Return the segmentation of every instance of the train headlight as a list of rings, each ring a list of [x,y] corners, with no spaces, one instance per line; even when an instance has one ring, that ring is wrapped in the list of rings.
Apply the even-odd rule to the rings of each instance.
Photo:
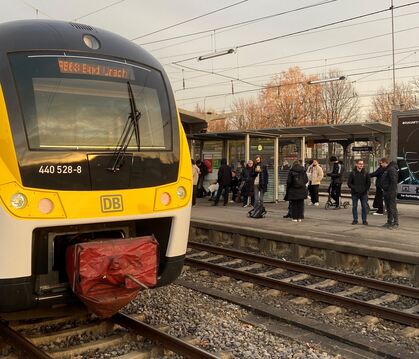
[[[161,204],[165,206],[169,205],[171,201],[171,197],[169,193],[165,192],[163,192],[160,196],[160,200]]]
[[[15,193],[11,198],[10,203],[13,208],[17,209],[21,209],[25,207],[27,203],[27,199],[25,195],[21,193]]]
[[[40,212],[44,214],[48,214],[51,213],[54,208],[54,204],[53,203],[50,199],[46,198],[42,198],[38,203],[38,208]]]
[[[176,193],[178,197],[178,198],[183,199],[186,197],[186,190],[183,186],[179,186],[176,191]]]

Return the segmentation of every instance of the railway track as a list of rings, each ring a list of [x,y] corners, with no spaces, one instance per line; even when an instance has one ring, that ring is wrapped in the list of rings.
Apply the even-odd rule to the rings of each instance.
[[[330,270],[253,254],[241,251],[195,242],[189,242],[189,247],[192,251],[187,254],[186,264],[221,275],[235,278],[243,281],[250,282],[266,287],[275,289],[295,295],[305,297],[330,304],[354,310],[366,314],[372,315],[413,327],[419,327],[419,288],[410,287],[394,283],[372,279]],[[396,304],[401,301],[412,303],[405,308],[398,309]]]
[[[127,315],[120,312],[107,320],[102,320],[92,317],[87,312],[74,315],[25,320],[0,320],[0,335],[19,353],[17,357],[21,358],[23,354],[28,358],[35,359],[60,358],[90,358],[101,352],[108,352],[113,359],[131,359],[164,357],[168,350],[188,358],[217,358],[219,357],[202,349],[198,345],[200,341],[192,339],[180,339],[166,333],[168,328],[156,328],[147,324],[139,318]]]

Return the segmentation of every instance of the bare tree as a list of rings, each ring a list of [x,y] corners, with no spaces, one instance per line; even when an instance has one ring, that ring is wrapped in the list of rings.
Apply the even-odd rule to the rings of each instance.
[[[341,80],[337,81],[333,81],[322,84],[321,98],[322,116],[326,124],[340,124],[350,122],[354,122],[357,120],[359,113],[359,97],[352,84],[346,80]],[[332,70],[327,74],[331,78],[335,78],[341,76],[337,70]]]
[[[298,67],[292,67],[279,76],[275,75],[262,92],[260,96],[260,102],[264,110],[265,117],[267,118],[267,123],[268,127],[274,127],[281,126],[288,127],[297,126],[304,121],[306,117],[304,101],[305,93],[307,89],[305,76]]]
[[[261,108],[258,102],[253,98],[246,99],[242,98],[234,100],[233,104],[233,108],[234,114],[231,118],[230,121],[231,128],[239,130],[244,129],[252,129],[261,128],[262,124],[260,123],[261,115]]]
[[[404,83],[396,84],[394,94],[392,88],[390,89],[381,88],[372,100],[372,108],[368,115],[372,121],[378,121],[391,122],[392,118],[392,110],[396,108],[403,110],[409,110],[415,108],[417,103],[416,98],[411,85]],[[417,86],[419,85],[419,81],[417,81]],[[412,86],[416,86],[414,82]]]

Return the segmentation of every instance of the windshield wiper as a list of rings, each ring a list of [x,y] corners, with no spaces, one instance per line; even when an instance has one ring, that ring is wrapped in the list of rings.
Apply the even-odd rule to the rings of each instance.
[[[129,115],[120,138],[114,151],[112,158],[112,166],[108,168],[109,171],[114,172],[118,171],[122,167],[127,149],[133,135],[135,133],[135,137],[138,151],[140,151],[140,138],[139,121],[141,117],[141,112],[139,112],[136,106],[135,100],[130,82],[127,81],[130,106],[131,111]]]

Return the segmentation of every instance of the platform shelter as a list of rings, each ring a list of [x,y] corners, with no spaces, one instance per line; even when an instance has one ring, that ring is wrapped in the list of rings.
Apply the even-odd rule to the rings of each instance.
[[[355,123],[336,125],[304,126],[298,127],[203,133],[188,134],[192,158],[205,160],[210,166],[210,173],[206,179],[206,184],[216,180],[221,158],[227,158],[228,163],[235,169],[239,166],[240,160],[253,159],[257,154],[261,154],[268,167],[269,179],[268,192],[265,196],[266,201],[278,201],[285,190],[285,183],[289,168],[294,160],[301,159],[305,163],[314,158],[318,159],[325,172],[329,171],[329,159],[331,155],[335,155],[343,162],[346,169],[352,168],[354,159],[361,158],[365,161],[367,170],[372,171],[377,165],[378,160],[389,155],[390,151],[391,125],[383,122],[373,122],[369,123]]]

